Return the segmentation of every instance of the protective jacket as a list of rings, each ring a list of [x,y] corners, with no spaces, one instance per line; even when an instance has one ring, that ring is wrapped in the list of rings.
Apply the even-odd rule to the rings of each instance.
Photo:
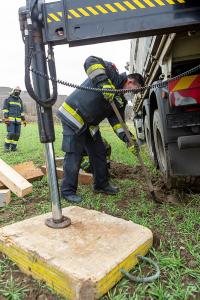
[[[87,128],[89,128],[91,135],[94,136],[98,130],[98,125],[103,119],[107,118],[117,135],[125,142],[127,142],[124,132],[109,102],[106,100],[101,92],[87,91],[77,89],[71,94],[70,94],[60,108],[57,115],[62,121],[68,125],[78,134],[82,133]],[[89,78],[82,83],[82,86],[91,87],[100,87],[103,82],[109,81],[117,89],[121,89],[124,83],[127,79],[126,73],[119,74],[118,70],[116,68],[112,63],[105,61],[97,57],[91,56],[85,61],[84,68]],[[123,95],[115,96],[115,102],[123,119],[124,119],[124,111],[127,103]]]
[[[20,97],[12,95],[11,95],[6,99],[5,100],[3,106],[3,111],[4,117],[5,119],[9,119],[10,122],[15,122],[20,123],[25,120],[23,105],[23,103]]]

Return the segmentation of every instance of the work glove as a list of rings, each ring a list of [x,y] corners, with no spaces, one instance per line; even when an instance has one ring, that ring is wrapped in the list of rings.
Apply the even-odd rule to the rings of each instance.
[[[10,122],[8,118],[6,118],[3,120],[6,125],[9,125]]]
[[[133,145],[129,146],[127,146],[129,152],[133,154],[135,156],[137,156],[138,152],[138,147],[136,147]]]
[[[22,123],[25,128],[27,124],[27,121],[25,120],[23,120]]]
[[[107,92],[103,92],[103,95],[105,99],[109,102],[112,102],[113,101],[115,97],[115,93]],[[115,87],[109,79],[107,82],[101,84],[101,88],[104,89],[115,89]]]
[[[115,96],[115,100],[118,104],[118,105],[121,109],[123,107],[125,103],[124,104],[123,98],[118,95],[119,96]]]
[[[87,156],[83,157],[81,164],[81,168],[84,172],[89,173],[90,169],[90,165],[89,158],[90,157]]]
[[[135,155],[136,157],[139,152],[139,147],[137,143],[133,134],[131,132],[132,140],[133,140],[133,144],[130,145],[130,143],[127,143],[127,147],[129,151],[130,152],[134,155]]]

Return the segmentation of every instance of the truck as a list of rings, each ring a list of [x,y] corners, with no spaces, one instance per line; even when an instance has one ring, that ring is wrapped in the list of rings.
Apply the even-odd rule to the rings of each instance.
[[[133,98],[134,124],[136,131],[137,138],[140,144],[146,143],[149,155],[155,165],[160,171],[163,176],[165,182],[168,187],[182,187],[198,188],[200,181],[200,78],[200,68],[197,67],[200,63],[200,30],[187,31],[132,39],[131,44],[129,72],[131,73],[136,72],[141,73],[145,78],[146,85],[154,85]],[[178,76],[193,68],[195,72],[190,72],[185,76]],[[161,82],[166,82],[163,86]]]

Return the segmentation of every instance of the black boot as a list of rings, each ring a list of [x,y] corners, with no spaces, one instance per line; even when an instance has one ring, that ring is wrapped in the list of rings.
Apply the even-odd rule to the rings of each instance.
[[[114,195],[118,193],[119,191],[119,189],[118,188],[113,186],[110,184],[108,184],[108,185],[102,188],[95,188],[93,189],[95,193],[102,193],[110,195]]]
[[[66,196],[61,193],[61,198],[63,198],[63,199],[73,203],[80,203],[82,200],[83,199],[79,196],[75,194],[68,195]]]

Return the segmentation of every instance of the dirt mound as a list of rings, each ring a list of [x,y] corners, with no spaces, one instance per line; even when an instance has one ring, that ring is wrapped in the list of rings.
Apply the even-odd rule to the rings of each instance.
[[[140,191],[142,190],[148,193],[148,189],[144,175],[140,166],[131,166],[126,164],[114,162],[111,162],[110,171],[110,176],[111,178],[123,180],[124,179],[136,180],[138,183],[138,189],[132,187],[128,188],[127,193],[128,198],[132,198],[139,199]],[[173,191],[167,188],[163,180],[163,179],[162,175],[158,173],[156,174],[151,174],[149,171],[149,175],[152,182],[157,199],[159,203],[162,203],[167,202],[173,204],[179,204],[179,201],[176,196],[172,194],[174,192]],[[128,206],[128,204],[125,199],[118,202],[119,206],[124,207]],[[147,196],[151,199],[150,195]]]
[[[137,166],[132,166],[125,164],[114,162],[112,160],[110,170],[110,176],[111,178],[122,179],[137,179],[142,175],[141,172],[141,167]]]

